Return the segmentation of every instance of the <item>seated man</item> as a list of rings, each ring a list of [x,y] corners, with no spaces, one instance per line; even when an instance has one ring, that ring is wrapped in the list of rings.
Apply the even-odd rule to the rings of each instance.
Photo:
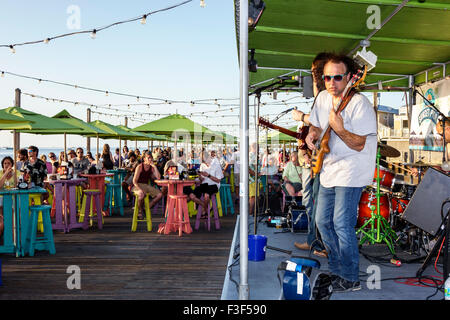
[[[278,168],[275,164],[275,157],[270,155],[268,158],[268,162],[267,166],[263,167],[262,170],[262,174],[267,176],[267,181],[269,187],[270,185],[270,190],[273,192],[277,193],[281,191],[280,183],[278,175]]]
[[[162,192],[149,184],[154,181],[161,178],[160,174],[153,161],[152,155],[149,152],[143,155],[144,161],[136,167],[135,174],[133,180],[133,186],[132,191],[137,195],[139,203],[139,212],[138,219],[143,220],[143,208],[145,196],[148,194],[153,198],[149,205],[151,209],[162,197]]]
[[[290,196],[301,196],[302,184],[301,174],[302,172],[302,168],[299,163],[298,158],[298,153],[293,151],[289,159],[292,161],[289,161],[284,169],[282,177],[284,181],[284,186]]]
[[[184,187],[183,191],[188,197],[188,201],[192,201],[204,207],[203,216],[206,216],[206,213],[211,196],[219,191],[221,179],[224,177],[221,166],[218,160],[217,160],[215,151],[211,151],[211,155],[209,157],[205,151],[205,156],[199,170],[199,177],[201,182],[200,186],[195,187],[193,191],[191,187]],[[203,201],[200,200],[202,195],[204,196]]]
[[[28,149],[28,160],[24,162],[22,169],[24,173],[24,177],[26,182],[28,182],[31,187],[39,187],[46,188],[44,180],[46,180],[48,172],[46,164],[42,160],[38,158],[38,154],[39,150],[36,146],[30,146]],[[43,200],[45,204],[47,204],[47,200],[49,196],[48,192],[43,194]]]

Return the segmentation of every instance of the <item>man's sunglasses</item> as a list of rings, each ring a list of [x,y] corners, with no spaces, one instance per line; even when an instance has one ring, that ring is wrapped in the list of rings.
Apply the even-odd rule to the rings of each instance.
[[[28,152],[29,153],[35,152],[35,150],[29,149]]]
[[[328,75],[322,75],[322,79],[327,82],[329,82],[333,79],[338,82],[342,81],[344,77],[345,76],[349,73],[347,71],[346,73],[332,76]]]

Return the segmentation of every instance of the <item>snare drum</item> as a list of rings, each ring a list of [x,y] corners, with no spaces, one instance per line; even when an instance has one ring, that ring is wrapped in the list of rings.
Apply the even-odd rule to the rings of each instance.
[[[401,198],[410,200],[412,197],[417,187],[416,185],[412,185],[407,183],[403,181],[398,181],[394,178],[394,183],[392,189],[393,195]]]
[[[383,188],[383,187],[389,190],[393,187],[394,180],[395,176],[395,173],[384,167],[380,166],[379,168],[380,174],[379,172],[380,182],[380,187]],[[377,181],[377,168],[375,168],[374,176],[373,180],[375,185]]]
[[[377,202],[376,193],[372,190],[364,190],[362,193],[359,204],[358,213],[357,223],[357,227],[360,227],[364,225],[364,223],[372,217],[371,212],[372,212],[370,207],[373,206],[375,215],[377,211]],[[380,215],[386,219],[386,221],[389,221],[389,215],[390,215],[388,198],[386,194],[380,194]]]

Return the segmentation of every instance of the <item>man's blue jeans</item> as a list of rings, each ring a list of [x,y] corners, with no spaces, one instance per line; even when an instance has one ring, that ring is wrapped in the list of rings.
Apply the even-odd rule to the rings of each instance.
[[[316,223],[327,251],[329,267],[330,272],[339,276],[349,281],[359,281],[359,257],[358,244],[355,229],[357,218],[357,210],[363,187],[338,187],[326,188],[320,185],[317,207],[316,218]]]
[[[316,209],[315,204],[318,193],[319,181],[318,177],[312,180],[311,172],[311,168],[302,167],[302,183],[303,187],[302,194],[302,205],[306,207],[306,212],[311,220],[310,221],[309,230],[307,238],[307,243],[313,247],[313,249],[321,251],[323,249],[321,244],[316,234],[316,230],[315,215]]]

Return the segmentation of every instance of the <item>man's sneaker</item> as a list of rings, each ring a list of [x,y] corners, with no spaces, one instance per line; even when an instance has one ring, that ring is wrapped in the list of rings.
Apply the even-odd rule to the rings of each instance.
[[[331,279],[331,283],[333,287],[333,291],[335,287],[337,287],[340,281],[343,280],[342,278],[335,274],[331,274],[330,279]]]
[[[344,292],[356,291],[361,290],[361,285],[359,281],[354,281],[356,282],[349,281],[342,278],[340,278],[340,280],[332,282],[333,288],[333,292],[337,293]]]

